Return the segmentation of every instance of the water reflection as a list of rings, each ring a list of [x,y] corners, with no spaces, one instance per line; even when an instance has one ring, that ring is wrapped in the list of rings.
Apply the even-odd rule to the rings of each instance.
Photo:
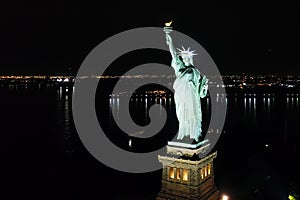
[[[288,111],[297,110],[299,110],[299,94],[287,94],[286,97],[286,107]]]
[[[273,111],[277,107],[282,107],[281,100],[275,100],[281,97],[274,94],[264,94],[260,95],[254,94],[243,94],[243,97],[239,96],[235,94],[227,96],[226,94],[217,94],[215,100],[217,104],[221,104],[226,103],[230,107],[234,107],[238,106],[241,99],[242,99],[244,111],[244,117],[256,119],[258,112],[265,113],[270,117]],[[133,95],[130,100],[130,104],[132,105],[134,109],[143,109],[146,117],[150,107],[154,104],[159,104],[163,106],[168,110],[170,110],[175,107],[174,97],[170,94],[162,95],[152,95],[141,94],[137,95]],[[299,109],[299,97],[293,94],[294,95],[287,95],[286,100],[286,110]],[[122,96],[112,95],[109,100],[110,110],[118,115],[120,101],[122,101]],[[211,104],[210,97],[206,97],[202,102],[203,106],[207,108],[203,112],[209,113]],[[60,88],[58,93],[59,95],[59,99],[61,99],[62,92],[60,91],[63,89]],[[257,106],[260,104],[262,106]]]
[[[231,94],[227,95],[223,94],[216,94],[215,99],[211,99],[208,95],[202,102],[204,115],[210,113],[211,101],[215,101],[216,105],[226,103],[229,109],[232,108],[238,109],[239,105],[243,107],[244,113],[244,118],[249,118],[255,120],[258,116],[258,114],[262,114],[270,118],[278,108],[282,108],[286,112],[294,110],[299,110],[299,99],[298,94],[288,94],[283,102],[281,95],[271,94],[257,94],[243,94],[242,96],[238,94]],[[166,95],[157,95],[159,96],[151,95],[134,95],[131,97],[130,104],[135,108],[144,110],[144,117],[148,115],[149,108],[154,104],[159,104],[165,107],[169,111],[175,108],[175,104],[173,95],[168,94]],[[118,98],[112,96],[109,101],[110,103],[110,107],[112,111],[118,112],[119,101],[122,101],[122,95]]]
[[[254,97],[253,104],[253,115],[255,119],[256,117],[256,97]]]
[[[58,94],[58,100],[62,100],[62,87],[60,86],[57,92]]]
[[[58,87],[56,92],[57,94],[57,112],[59,113],[57,116],[57,122],[58,130],[62,130],[63,132],[63,151],[67,153],[73,153],[75,149],[74,146],[75,146],[74,137],[74,131],[71,126],[72,117],[71,110],[71,94],[69,88],[60,86],[61,87]],[[74,91],[74,87],[73,89],[72,93]]]
[[[130,98],[129,105],[130,108],[131,106],[135,109],[143,109],[146,115],[148,113],[149,109],[152,105],[157,104],[161,105],[166,108],[164,109],[170,110],[174,108],[175,104],[173,95],[161,95],[157,96],[143,95],[134,95]],[[122,97],[124,96],[112,95],[111,95],[109,99],[109,105],[112,112],[118,114],[120,101],[124,101],[126,99]],[[210,109],[210,99],[211,98],[207,97],[202,101],[204,108],[205,106],[208,112]],[[223,103],[227,103],[227,99],[224,94],[221,96],[217,96],[216,101],[221,104]],[[159,108],[163,109],[162,107]]]
[[[267,103],[267,109],[268,117],[270,117],[271,103],[271,101],[269,97],[268,96]]]

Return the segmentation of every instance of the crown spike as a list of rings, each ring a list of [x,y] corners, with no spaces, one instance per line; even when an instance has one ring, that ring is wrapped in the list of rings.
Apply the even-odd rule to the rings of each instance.
[[[176,48],[178,51],[177,53],[181,56],[184,54],[190,56],[191,57],[195,55],[199,55],[195,53],[194,54],[195,50],[190,51],[190,47],[187,48],[189,49],[185,49],[182,45],[182,49]]]

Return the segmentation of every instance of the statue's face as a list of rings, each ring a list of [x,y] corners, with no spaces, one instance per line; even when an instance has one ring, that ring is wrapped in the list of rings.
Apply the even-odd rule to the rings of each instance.
[[[186,66],[192,65],[191,64],[192,58],[190,56],[183,54],[182,55],[182,59],[185,65]]]

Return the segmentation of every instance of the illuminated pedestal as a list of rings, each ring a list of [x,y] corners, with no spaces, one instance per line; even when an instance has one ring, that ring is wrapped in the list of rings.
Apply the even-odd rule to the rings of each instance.
[[[171,147],[172,148],[168,148],[168,156],[158,156],[158,161],[163,164],[162,183],[162,188],[155,200],[220,200],[220,195],[219,191],[215,185],[214,181],[214,177],[213,160],[217,156],[217,152],[211,154],[201,159],[197,156],[192,156],[183,154],[180,158],[169,155],[171,154],[178,154],[178,152],[186,152],[186,149],[182,148],[182,151],[179,151],[179,147],[175,148]],[[190,150],[188,151],[202,152],[196,149],[194,150]]]

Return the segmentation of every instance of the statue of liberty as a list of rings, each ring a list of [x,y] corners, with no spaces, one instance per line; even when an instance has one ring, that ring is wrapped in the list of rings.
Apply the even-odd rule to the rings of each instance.
[[[195,51],[190,51],[190,47],[186,49],[183,47],[177,52],[173,44],[172,39],[170,35],[170,29],[166,28],[164,30],[166,34],[166,42],[169,48],[170,52],[172,56],[172,60],[171,65],[175,72],[176,78],[173,85],[174,91],[174,97],[176,108],[176,113],[179,123],[179,128],[177,138],[177,140],[182,140],[186,138],[193,139],[197,142],[199,141],[199,137],[202,136],[202,118],[201,103],[200,98],[204,98],[206,96],[208,87],[207,83],[208,81],[205,75],[201,75],[201,74],[193,65],[193,56],[198,54],[193,53]]]

